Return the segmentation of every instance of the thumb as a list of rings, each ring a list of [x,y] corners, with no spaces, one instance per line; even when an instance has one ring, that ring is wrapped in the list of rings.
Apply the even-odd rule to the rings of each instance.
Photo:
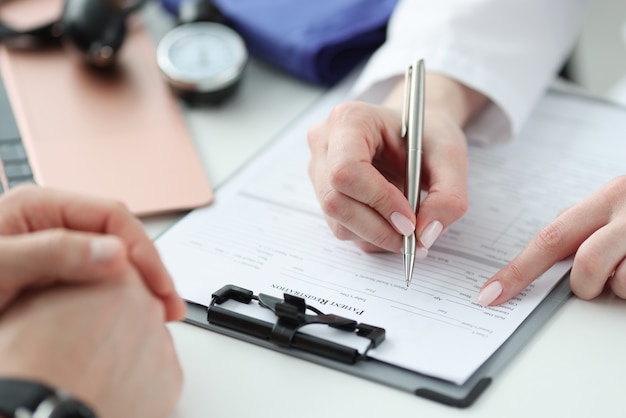
[[[0,237],[0,287],[1,293],[0,308],[4,307],[17,293],[26,288],[47,286],[57,283],[85,282],[104,279],[120,268],[126,259],[125,248],[121,240],[117,237],[60,229],[53,229],[20,235]]]

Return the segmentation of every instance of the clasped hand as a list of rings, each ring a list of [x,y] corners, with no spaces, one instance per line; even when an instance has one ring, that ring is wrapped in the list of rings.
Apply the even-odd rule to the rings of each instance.
[[[2,277],[0,281],[0,310],[12,301],[24,289],[45,287],[60,283],[73,283],[100,280],[119,270],[123,264],[129,262],[134,266],[154,295],[161,300],[164,306],[167,320],[178,320],[184,315],[185,305],[175,291],[171,277],[163,265],[151,240],[147,237],[139,220],[131,214],[123,205],[113,201],[98,199],[76,194],[59,192],[28,185],[13,190],[0,199],[0,264],[2,268]]]
[[[0,377],[14,377],[38,381],[67,391],[89,405],[99,417],[145,416],[166,418],[176,404],[182,387],[182,373],[171,336],[165,324],[167,320],[181,320],[186,306],[175,291],[171,278],[164,267],[152,242],[145,234],[141,223],[122,205],[116,202],[45,189],[30,185],[17,187],[0,198],[0,356],[4,359],[0,365]]]

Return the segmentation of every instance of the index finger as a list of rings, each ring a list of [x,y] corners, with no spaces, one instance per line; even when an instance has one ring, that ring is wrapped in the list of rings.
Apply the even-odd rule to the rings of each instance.
[[[400,134],[400,118],[395,111],[358,102],[350,107],[346,106],[335,110],[333,117],[341,119],[329,136],[327,158],[328,169],[333,173],[333,186],[342,193],[373,208],[387,220],[393,209],[400,211],[409,219],[414,221],[415,216],[399,187],[403,184],[406,155],[406,148]]]
[[[596,199],[592,197],[574,206],[562,213],[553,221],[542,229],[514,259],[484,284],[478,296],[477,302],[485,306],[502,304],[520,292],[557,262],[575,252],[578,247],[595,231],[606,224],[610,211],[601,199]]]

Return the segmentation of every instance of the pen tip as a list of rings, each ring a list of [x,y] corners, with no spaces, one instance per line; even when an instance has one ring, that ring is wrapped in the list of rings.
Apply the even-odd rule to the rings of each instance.
[[[411,254],[406,254],[404,255],[404,259],[405,279],[407,288],[409,287],[412,277],[414,268],[415,256]]]

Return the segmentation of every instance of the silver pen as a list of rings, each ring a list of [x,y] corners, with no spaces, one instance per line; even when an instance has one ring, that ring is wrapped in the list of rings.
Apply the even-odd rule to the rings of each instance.
[[[410,65],[405,74],[404,107],[402,117],[402,137],[407,139],[407,160],[405,184],[405,194],[416,215],[419,210],[421,185],[421,171],[423,148],[424,105],[425,75],[424,59],[420,59]],[[405,236],[403,244],[403,261],[405,273],[406,284],[409,288],[413,273],[415,261],[416,239],[415,232],[409,236]]]

